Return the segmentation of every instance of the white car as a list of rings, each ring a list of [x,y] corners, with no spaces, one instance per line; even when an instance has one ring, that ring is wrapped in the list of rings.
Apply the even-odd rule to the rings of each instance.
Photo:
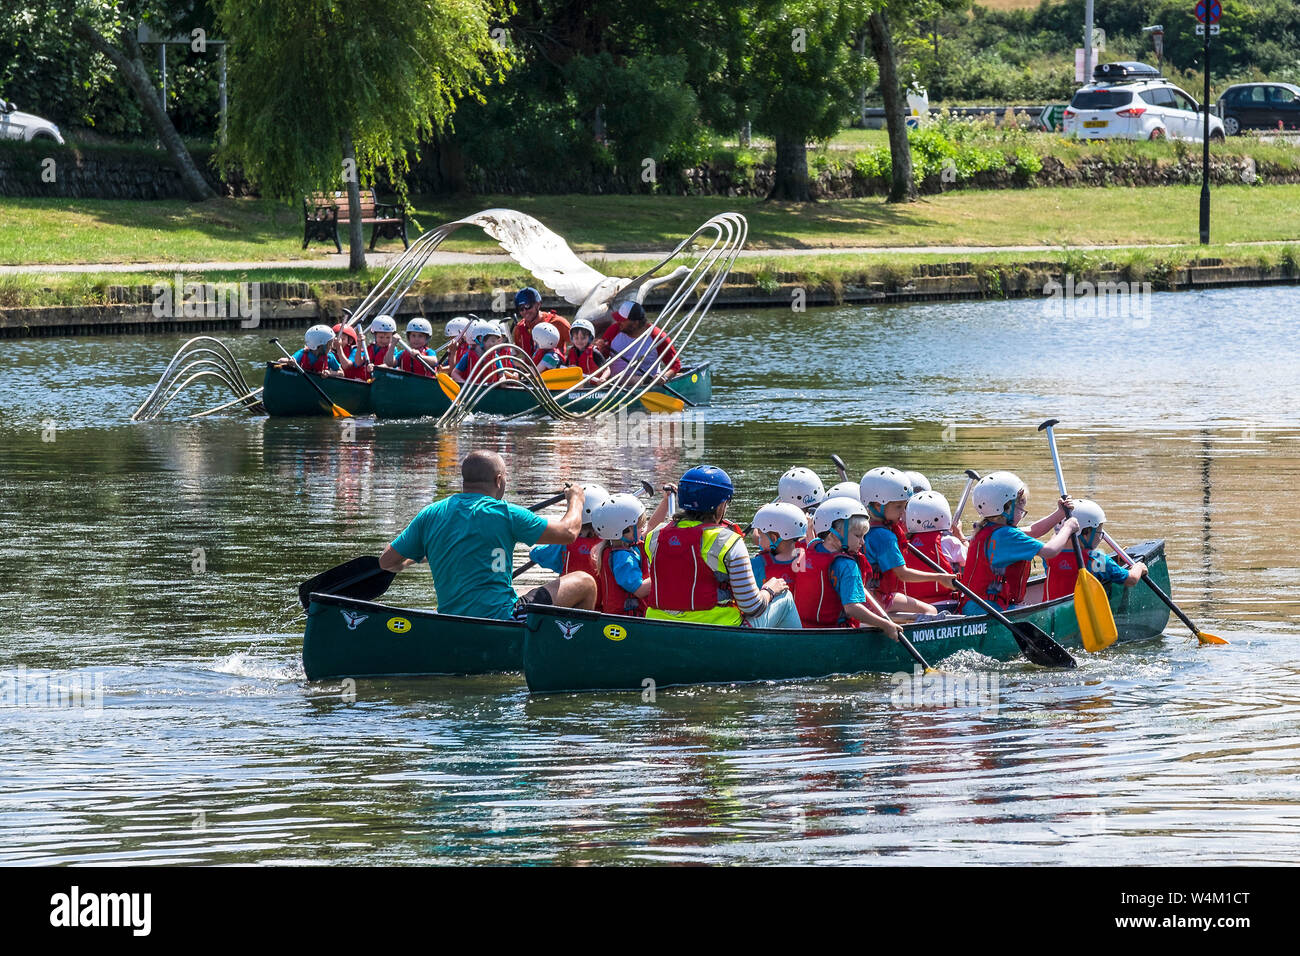
[[[57,126],[49,121],[28,113],[19,112],[14,103],[0,100],[0,138],[21,140],[27,142],[38,140],[49,140],[63,146],[64,141]]]
[[[1141,139],[1156,140],[1164,138],[1201,141],[1203,137],[1204,112],[1194,98],[1159,76],[1155,69],[1139,63],[1119,63],[1100,65],[1094,73],[1096,81],[1078,90],[1063,115],[1062,134],[1082,139]],[[1224,139],[1223,122],[1211,113],[1209,135],[1212,142]]]

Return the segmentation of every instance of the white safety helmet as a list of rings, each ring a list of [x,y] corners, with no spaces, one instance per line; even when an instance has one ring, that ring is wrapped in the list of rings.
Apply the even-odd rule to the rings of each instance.
[[[818,506],[813,516],[813,528],[814,534],[820,536],[833,529],[834,521],[856,517],[868,518],[868,513],[862,504],[854,498],[844,497],[828,498]]]
[[[1104,511],[1097,503],[1089,499],[1073,499],[1074,509],[1070,514],[1078,520],[1081,531],[1088,531],[1100,527],[1106,520]]]
[[[806,509],[822,502],[827,497],[822,480],[811,469],[796,466],[791,468],[779,479],[777,501],[792,504],[802,509]]]
[[[1010,524],[1014,516],[1015,503],[1022,493],[1027,493],[1027,487],[1015,474],[1005,471],[996,471],[983,476],[974,486],[971,499],[978,514],[985,518],[1005,516]]]
[[[917,492],[908,501],[906,512],[905,525],[908,532],[917,533],[939,530],[946,531],[951,529],[952,516],[948,502],[942,494],[930,490]]]
[[[594,325],[587,318],[580,318],[574,320],[571,324],[570,329],[571,333],[579,330],[583,330],[589,333],[594,340],[596,334]],[[535,329],[533,335],[537,335]]]
[[[495,322],[480,319],[472,322],[468,328],[468,338],[476,342],[486,336],[492,335],[499,336],[502,334]]]
[[[857,500],[860,498],[860,487],[859,483],[848,481],[838,483],[827,490],[825,495],[826,499],[838,497],[848,497]]]
[[[470,324],[470,320],[465,317],[455,317],[446,323],[445,328],[445,336],[449,339],[454,339],[460,337],[461,335]]]
[[[547,322],[540,322],[532,327],[531,332],[534,343],[539,349],[552,349],[558,346],[561,338],[559,330],[554,324]]]
[[[778,502],[761,506],[755,514],[752,525],[757,531],[771,533],[780,541],[793,539],[800,540],[806,535],[808,524],[808,517],[799,507],[786,502]]]
[[[378,332],[396,332],[397,328],[396,322],[391,316],[384,314],[379,314],[371,323],[368,330],[373,333]]]
[[[332,343],[335,337],[332,327],[324,324],[318,324],[309,328],[305,334],[304,339],[306,348],[313,350]]]
[[[594,483],[586,483],[582,485],[584,493],[583,523],[587,524],[592,522],[595,510],[602,504],[610,499],[611,495],[602,485]]]
[[[634,494],[619,493],[607,497],[599,505],[591,516],[590,521],[596,533],[604,540],[624,540],[623,536],[627,528],[636,526],[645,513],[644,505]]]
[[[932,490],[931,486],[925,475],[915,471],[908,471],[904,473],[913,487],[913,494],[919,492]]]
[[[860,502],[880,518],[880,506],[897,501],[905,501],[911,498],[914,490],[906,474],[896,469],[885,467],[880,467],[868,471],[859,482]]]
[[[407,324],[406,329],[408,335],[413,332],[422,333],[428,336],[432,336],[432,325],[428,320],[422,317],[412,318]]]

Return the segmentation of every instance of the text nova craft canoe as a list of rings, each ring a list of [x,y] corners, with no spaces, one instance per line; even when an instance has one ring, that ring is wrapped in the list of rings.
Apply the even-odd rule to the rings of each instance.
[[[385,367],[376,368],[373,382],[311,376],[332,401],[354,415],[375,414],[378,418],[399,418],[440,417],[452,404],[436,379]],[[305,377],[292,369],[268,364],[264,378],[262,400],[268,414],[273,417],[328,416],[319,395]],[[536,400],[525,388],[500,387],[487,392],[475,407],[477,412],[498,415],[519,414],[538,407]],[[668,384],[678,395],[697,406],[711,405],[712,375],[708,362],[685,370]],[[592,406],[606,392],[597,389],[584,393],[576,392],[562,400],[567,407],[579,411]],[[672,394],[662,386],[651,390],[666,397]]]
[[[912,662],[903,649],[876,631],[855,629],[781,630],[712,627],[538,606],[524,624],[449,615],[318,594],[311,597],[303,648],[304,668],[309,679],[469,674],[524,670],[530,690],[536,693],[600,690],[642,690],[647,677],[658,687],[687,684],[807,679],[856,673],[911,671]],[[981,615],[906,626],[905,632],[930,663],[967,648],[998,660],[1011,660],[1021,654],[1013,637],[997,620]],[[1108,585],[1107,590],[1122,642],[1153,638],[1164,631],[1170,613],[1149,588]],[[1030,620],[1065,646],[1081,647],[1072,596],[1010,612],[1011,620]],[[1167,591],[1169,582],[1163,540],[1137,546],[1128,553],[1148,564],[1153,581]],[[1041,577],[1029,585],[1041,593]]]

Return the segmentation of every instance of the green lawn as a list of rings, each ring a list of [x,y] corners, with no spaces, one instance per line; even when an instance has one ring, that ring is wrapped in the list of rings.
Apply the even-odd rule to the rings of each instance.
[[[466,199],[417,197],[418,218],[427,227],[493,206],[508,206],[536,216],[585,254],[668,249],[710,216],[727,209],[745,213],[750,223],[749,248],[771,250],[834,247],[1138,244],[1195,242],[1198,232],[1198,186],[1150,188],[1038,188],[1019,190],[957,191],[906,205],[891,205],[875,198],[795,204],[718,197],[624,196],[490,196]],[[217,200],[206,203],[37,199],[7,199],[0,214],[0,264],[239,261],[318,259],[333,248],[317,243],[306,253],[300,251],[300,221],[289,210],[253,200]],[[1215,188],[1212,235],[1217,243],[1300,239],[1300,185],[1242,186]],[[482,232],[466,229],[443,246],[451,252],[500,252]],[[391,241],[383,249],[401,249]]]

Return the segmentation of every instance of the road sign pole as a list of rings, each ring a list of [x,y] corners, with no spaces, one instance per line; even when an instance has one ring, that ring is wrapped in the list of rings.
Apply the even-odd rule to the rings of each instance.
[[[1203,162],[1199,225],[1200,241],[1201,245],[1208,245],[1210,241],[1210,187],[1209,183],[1210,169],[1210,66],[1209,61],[1210,39],[1209,29],[1207,24],[1204,37],[1203,52],[1204,80],[1203,111]]]

